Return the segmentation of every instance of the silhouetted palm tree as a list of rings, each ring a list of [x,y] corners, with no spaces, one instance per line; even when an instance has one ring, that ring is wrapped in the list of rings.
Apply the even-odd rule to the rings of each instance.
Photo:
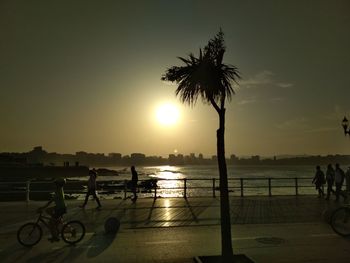
[[[222,255],[223,262],[230,262],[233,258],[231,235],[230,209],[229,202],[227,174],[224,137],[225,127],[225,104],[226,100],[230,101],[234,91],[231,84],[236,83],[240,76],[237,68],[231,65],[223,64],[223,58],[225,49],[223,32],[220,30],[213,39],[209,40],[203,51],[200,49],[198,58],[191,54],[186,58],[178,57],[186,65],[182,66],[174,66],[168,69],[162,77],[162,80],[176,82],[178,85],[176,92],[182,102],[194,106],[197,101],[198,97],[202,97],[203,102],[211,104],[217,112],[219,116],[219,127],[217,131],[217,152],[220,180],[221,235]]]

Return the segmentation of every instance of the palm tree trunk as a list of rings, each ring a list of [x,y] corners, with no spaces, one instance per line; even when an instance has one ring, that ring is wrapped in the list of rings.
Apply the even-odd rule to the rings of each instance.
[[[225,155],[225,142],[224,138],[225,132],[225,110],[223,107],[219,112],[219,128],[217,131],[217,153],[219,170],[220,182],[220,204],[221,226],[221,238],[222,258],[222,262],[232,262],[233,258],[233,253],[231,235],[231,231],[230,208],[229,201],[228,188],[227,169]]]

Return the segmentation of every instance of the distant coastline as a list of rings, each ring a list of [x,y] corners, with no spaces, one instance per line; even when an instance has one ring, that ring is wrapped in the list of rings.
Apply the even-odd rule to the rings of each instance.
[[[216,155],[209,158],[205,158],[201,153],[197,155],[193,153],[189,155],[177,154],[169,154],[168,158],[157,156],[147,156],[141,153],[133,153],[129,155],[123,155],[119,153],[109,153],[108,155],[101,153],[89,153],[80,151],[73,154],[50,153],[46,151],[40,146],[34,147],[32,151],[21,153],[0,153],[0,166],[6,166],[10,165],[17,166],[35,165],[42,166],[76,166],[80,165],[92,167],[103,167],[126,166],[134,165],[141,166],[176,165],[217,165]],[[238,157],[232,154],[227,160],[227,165],[323,165],[339,163],[344,166],[350,165],[350,155],[302,156],[295,156],[266,158],[262,158],[258,155],[250,157]]]

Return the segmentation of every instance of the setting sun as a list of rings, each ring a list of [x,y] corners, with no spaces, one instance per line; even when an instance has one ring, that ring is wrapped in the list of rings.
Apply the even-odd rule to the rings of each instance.
[[[156,111],[156,117],[159,123],[166,126],[173,125],[177,123],[179,116],[179,111],[177,107],[175,105],[167,103],[168,104],[163,104],[158,107]]]

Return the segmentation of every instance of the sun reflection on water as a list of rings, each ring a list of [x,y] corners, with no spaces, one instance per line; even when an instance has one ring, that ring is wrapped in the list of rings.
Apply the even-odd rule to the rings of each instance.
[[[164,220],[166,221],[163,226],[167,226],[166,227],[170,226],[170,222],[168,221],[171,221],[170,207],[170,201],[171,200],[168,199],[164,200],[165,213],[164,214]]]
[[[167,197],[174,196],[174,194],[179,197],[183,195],[183,180],[181,180],[187,178],[186,177],[181,171],[179,167],[171,166],[158,166],[153,168],[157,169],[156,170],[156,172],[150,176],[159,180],[158,181],[157,183],[160,189],[162,189],[162,196]]]

